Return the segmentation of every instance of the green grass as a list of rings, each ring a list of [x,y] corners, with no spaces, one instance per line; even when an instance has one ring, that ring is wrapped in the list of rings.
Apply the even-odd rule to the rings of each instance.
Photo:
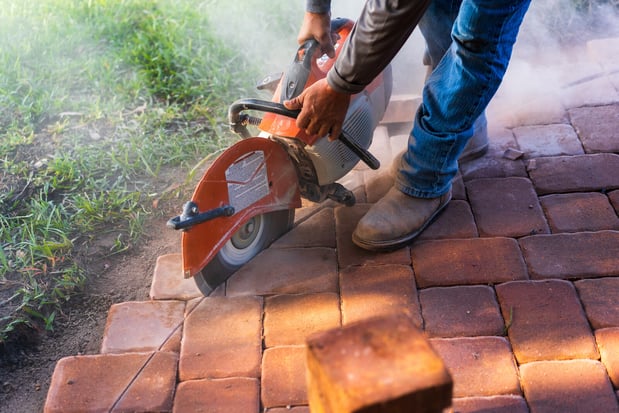
[[[283,36],[293,51],[303,6],[284,1],[267,4],[253,0],[235,2],[179,0],[0,0],[0,343],[9,339],[16,326],[41,326],[51,330],[65,302],[78,293],[90,275],[79,254],[95,241],[98,234],[111,235],[115,241],[108,254],[116,254],[128,250],[139,241],[146,218],[154,213],[152,203],[166,194],[161,172],[171,170],[187,176],[202,159],[228,145],[235,139],[227,130],[225,115],[228,104],[237,98],[256,95],[253,86],[268,65],[276,64],[248,46],[263,34],[271,50],[280,50]],[[268,31],[241,36],[233,32],[260,13],[273,17]],[[221,20],[232,15],[231,22]]]

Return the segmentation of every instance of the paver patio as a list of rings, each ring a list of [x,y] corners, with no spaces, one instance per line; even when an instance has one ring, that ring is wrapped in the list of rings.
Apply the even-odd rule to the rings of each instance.
[[[389,253],[372,253],[357,248],[349,239],[357,220],[390,185],[388,160],[401,149],[404,138],[386,123],[377,129],[374,149],[385,166],[376,172],[359,166],[346,179],[353,182],[359,203],[351,208],[327,202],[298,209],[296,226],[245,266],[209,297],[203,297],[191,281],[180,278],[180,254],[160,255],[153,277],[150,301],[115,304],[110,310],[100,354],[65,357],[56,365],[45,407],[46,412],[144,411],[309,413],[305,374],[305,338],[310,334],[378,315],[406,312],[428,335],[430,342],[447,366],[454,380],[453,412],[619,412],[619,85],[604,77],[604,94],[582,88],[565,102],[564,112],[532,125],[491,129],[491,149],[485,157],[463,165],[454,183],[454,201],[414,244]],[[599,66],[617,69],[616,62],[600,61],[619,55],[619,48],[615,54],[592,54]],[[507,148],[521,150],[524,156],[512,160],[503,156]]]

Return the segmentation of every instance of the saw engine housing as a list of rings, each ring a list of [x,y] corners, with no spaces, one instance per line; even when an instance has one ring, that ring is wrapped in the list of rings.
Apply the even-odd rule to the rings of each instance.
[[[369,148],[372,142],[374,130],[382,118],[391,94],[391,90],[387,88],[390,82],[383,82],[371,92],[365,91],[355,96],[350,105],[343,126],[344,133],[349,136],[359,145],[365,149]],[[318,184],[323,185],[337,181],[351,171],[360,159],[355,153],[351,152],[347,146],[338,140],[330,142],[327,138],[317,140],[314,144],[305,148],[315,168]]]
[[[343,139],[331,141],[325,137],[308,136],[296,127],[294,121],[281,119],[285,116],[270,113],[265,115],[258,127],[263,131],[262,136],[277,139],[293,139],[302,142],[302,149],[312,165],[313,175],[312,183],[322,187],[335,182],[350,172],[360,159],[359,154],[353,152]],[[392,79],[391,66],[387,68],[369,85],[361,92],[352,96],[343,126],[343,135],[359,147],[367,151],[371,144],[374,130],[382,118],[390,99],[392,90]],[[286,100],[292,99],[317,80],[324,78],[336,59],[329,59],[325,54],[316,60],[316,52],[320,47],[313,39],[300,47],[295,58],[273,91],[273,101],[281,104]],[[334,45],[337,57],[355,23],[350,20],[341,18],[332,19],[332,31],[337,34],[338,40]],[[261,84],[272,84],[273,76],[269,76]],[[311,195],[303,196],[309,199],[316,200]],[[292,150],[291,155],[294,159],[296,150]]]

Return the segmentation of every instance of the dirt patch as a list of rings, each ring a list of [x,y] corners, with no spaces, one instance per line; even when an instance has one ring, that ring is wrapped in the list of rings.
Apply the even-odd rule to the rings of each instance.
[[[157,257],[164,254],[180,252],[180,233],[166,228],[165,223],[169,217],[176,214],[180,205],[171,204],[160,207],[157,214],[150,219],[140,243],[125,254],[110,256],[101,255],[93,257],[88,266],[87,271],[92,274],[82,293],[67,303],[58,319],[53,332],[42,332],[38,335],[32,336],[31,331],[23,333],[23,340],[13,344],[0,355],[0,410],[8,412],[37,412],[42,411],[53,372],[57,361],[64,357],[85,354],[98,354],[108,311],[112,304],[129,301],[141,301],[148,300],[152,276]]]

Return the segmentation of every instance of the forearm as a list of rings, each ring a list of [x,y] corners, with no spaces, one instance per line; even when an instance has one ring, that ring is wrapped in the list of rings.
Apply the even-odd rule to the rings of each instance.
[[[367,0],[360,16],[341,52],[336,62],[327,75],[328,84],[338,92],[351,93],[357,93],[364,89],[392,60],[407,40],[419,21],[431,0]],[[308,0],[308,2],[317,2],[319,0]]]
[[[306,12],[321,14],[330,13],[330,8],[331,0],[306,0]]]

